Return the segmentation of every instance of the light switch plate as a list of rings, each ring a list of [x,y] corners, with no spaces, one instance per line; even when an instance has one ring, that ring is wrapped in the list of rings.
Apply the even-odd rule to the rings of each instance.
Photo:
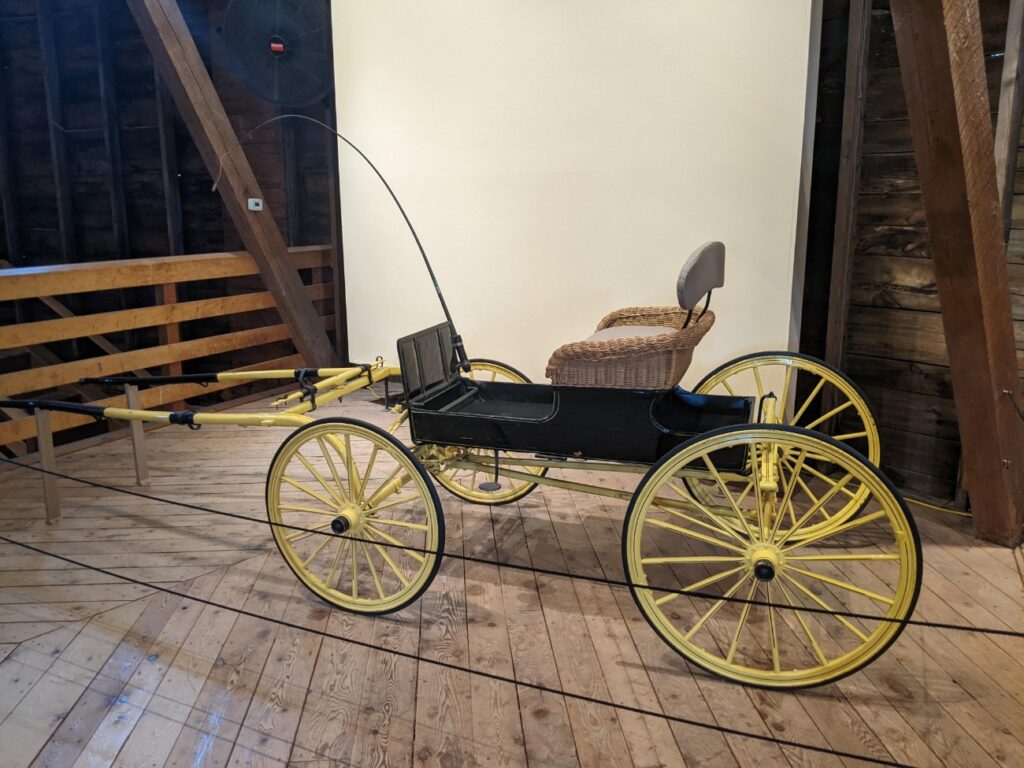
[[[264,201],[260,198],[248,198],[247,204],[248,210],[253,211],[262,211],[264,206]]]

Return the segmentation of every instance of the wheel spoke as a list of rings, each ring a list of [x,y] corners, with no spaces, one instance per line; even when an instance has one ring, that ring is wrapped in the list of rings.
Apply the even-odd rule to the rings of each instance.
[[[772,606],[771,591],[771,583],[767,581],[765,585],[766,591],[766,601],[768,604],[768,617],[771,649],[772,655],[773,670],[776,674],[780,672],[780,657],[776,623],[775,611]]]
[[[792,493],[796,486],[793,478],[799,476],[800,470],[803,466],[806,458],[807,450],[801,452],[791,476],[782,501],[776,516],[772,530],[767,540],[774,541],[778,533],[784,514],[784,510],[788,507],[790,511],[791,518],[795,517],[792,508],[791,501]],[[780,478],[782,474],[780,471]]]
[[[862,560],[877,561],[899,561],[901,557],[897,554],[890,554],[882,553],[872,554],[866,553],[864,554],[834,554],[812,555],[791,555],[787,556],[787,561],[858,561]]]
[[[799,420],[821,390],[825,383],[825,379],[821,377],[810,394],[805,400],[799,409],[794,415],[793,419],[788,423],[794,426],[798,425]]]
[[[820,607],[831,614],[834,618],[862,641],[867,643],[868,637],[862,631],[848,621],[845,616],[836,615],[834,608],[807,587],[798,581],[787,572],[783,572],[782,576],[790,582]]]
[[[361,494],[360,494],[362,482],[355,464],[355,459],[352,451],[350,435],[345,434],[344,438],[346,467],[350,483],[353,493],[353,501],[361,501]]]
[[[784,552],[814,543],[822,539],[841,534],[860,526],[870,523],[886,515],[885,510],[879,510],[866,516],[860,516],[851,521],[845,523],[834,528],[830,527],[811,536],[787,547],[782,550]]]
[[[314,491],[304,484],[294,479],[287,476],[282,476],[282,480],[290,485],[325,504],[330,509],[334,509],[337,503]]]
[[[667,499],[655,499],[650,503],[660,510],[693,524],[719,534],[725,534],[741,543],[744,540],[733,530],[727,527],[720,526],[707,523],[692,517],[678,510],[665,506],[660,502],[667,502]],[[716,519],[715,518],[694,501],[694,506],[703,511],[712,519]]]
[[[400,490],[406,479],[399,477],[399,473],[406,471],[400,463],[378,487],[370,497],[364,501],[365,506],[374,507],[382,499]],[[394,488],[388,487],[394,484]]]
[[[366,510],[366,513],[372,515],[379,511],[418,499],[421,495],[417,494],[411,494],[411,495],[400,497]]]
[[[372,470],[380,448],[375,444],[372,449],[365,469],[363,475],[360,485],[358,498],[362,500],[365,489],[369,482],[372,475]]]
[[[290,543],[310,535],[315,532],[322,530],[330,526],[333,521],[321,524],[307,530],[297,531],[286,535],[285,539]],[[279,505],[283,507],[285,505]]]
[[[717,613],[720,609],[750,577],[749,574],[743,574],[740,579],[731,586],[723,595],[723,599],[719,599],[698,621],[684,636],[684,640],[689,641],[692,636],[711,618]]]
[[[669,564],[696,563],[708,563],[739,562],[744,560],[745,558],[737,556],[659,556],[655,557],[647,557],[640,560],[641,564],[646,565]]]
[[[813,466],[805,464],[804,469],[810,474],[826,483],[832,485],[837,482],[823,473],[814,468]],[[842,492],[849,497],[852,498],[856,495],[856,492],[844,488]]]
[[[326,462],[329,467],[338,489],[345,501],[347,502],[349,497],[345,489],[345,485],[342,481],[336,465],[330,455],[325,442],[321,437],[317,437],[316,439]]]
[[[763,445],[756,443],[751,446],[752,463],[753,465],[752,472],[754,482],[757,487],[754,492],[756,515],[757,514],[758,533],[761,540],[765,540],[767,536],[767,524],[764,507],[764,500],[760,488],[760,479],[761,474],[760,465],[758,458],[759,454],[763,454]]]
[[[716,468],[710,460],[706,453],[701,458],[708,469],[718,484],[727,500],[737,516],[740,520],[748,537],[752,540],[754,537],[748,525],[744,515],[722,479]],[[753,481],[756,486],[756,476]]]
[[[800,624],[822,666],[827,665],[828,661],[827,658],[804,619],[801,611],[795,610],[792,613]],[[789,592],[780,580],[778,585],[789,605],[795,609],[796,605]]]
[[[745,569],[745,564],[737,567],[723,571],[683,587],[678,591],[671,592],[655,600],[655,605],[662,605],[676,598],[681,596],[685,593],[695,591],[711,585]]]
[[[325,536],[322,542],[307,559],[303,561],[302,566],[307,569],[311,561],[332,541],[334,537],[329,537]]]
[[[783,419],[785,422],[785,413],[788,406],[790,389],[794,370],[794,366],[787,364],[782,391],[780,400]]]
[[[410,583],[409,580],[396,565],[385,549],[385,548],[378,544],[374,543],[373,545],[381,555],[384,561],[389,567],[403,585],[403,587],[408,587]]]
[[[386,597],[382,586],[380,577],[372,561],[370,553],[364,551],[364,557],[368,565],[379,599],[383,600]]]
[[[332,584],[334,575],[337,568],[342,559],[342,555],[347,552],[352,545],[352,541],[348,539],[343,539],[339,544],[338,550],[332,563],[325,582],[324,582],[328,589],[333,589]]]
[[[803,427],[807,429],[813,429],[848,408],[854,405],[853,400],[847,400],[846,403],[836,407],[812,421]]]
[[[646,524],[657,526],[719,547],[740,553],[745,555],[745,549],[704,534],[677,526],[669,523],[654,519],[646,519]]]
[[[395,546],[403,553],[411,557],[421,563],[425,562],[425,557],[421,554],[408,548],[408,546],[397,539],[367,522],[365,525],[367,530],[381,539]]]
[[[373,518],[375,524],[380,525],[380,524],[398,526],[424,531],[428,531],[429,529],[428,525],[424,524],[385,518]]]
[[[721,384],[727,391],[731,396],[735,397],[736,393],[735,392],[727,380],[721,380]]]
[[[816,499],[813,504],[790,529],[787,530],[780,539],[776,542],[776,546],[780,547],[816,513],[822,506],[832,499],[853,476],[848,473],[842,480],[834,485],[820,500]],[[827,515],[824,516],[828,519]]]
[[[358,585],[359,581],[358,566],[359,543],[357,542],[352,548],[352,578],[351,597],[354,599],[358,599]]]
[[[295,456],[318,482],[335,500],[339,504],[344,504],[345,500],[336,489],[332,488],[331,486],[318,470],[302,455],[301,450],[296,450]]]
[[[759,398],[760,397],[764,397],[765,393],[758,366],[754,366],[752,370]]]
[[[278,505],[280,509],[304,512],[312,514],[316,514],[325,516],[336,517],[337,513],[336,511],[325,511],[316,508],[300,505],[295,505],[282,503]],[[328,522],[325,526],[330,524]]]
[[[737,649],[740,636],[752,606],[750,602],[743,604],[740,618],[738,622],[727,653],[726,662],[730,664],[732,663]],[[755,579],[751,582],[751,587],[746,597],[748,601],[752,600],[753,596],[759,582]]]
[[[848,582],[791,565],[789,570],[834,586],[863,596],[880,603],[890,606],[894,605],[894,600],[874,592],[862,588]]]
[[[860,431],[858,432],[850,433],[846,433],[839,435],[834,436],[834,440],[843,441],[867,437],[868,434],[867,431]]]
[[[698,521],[682,513],[674,506],[667,508],[658,503],[659,500],[668,505],[675,505],[678,503],[667,499],[655,499],[652,503],[662,510],[714,531],[725,534],[741,542],[746,543],[731,526],[721,521],[720,516],[711,511],[711,507],[703,505],[692,495],[681,489],[672,482],[667,482],[668,487],[687,504],[694,507],[716,524],[714,525]]]

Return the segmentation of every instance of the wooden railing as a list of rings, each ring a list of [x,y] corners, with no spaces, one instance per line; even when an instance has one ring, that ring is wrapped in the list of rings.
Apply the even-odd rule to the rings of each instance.
[[[46,364],[0,373],[0,397],[12,398],[39,394],[78,384],[78,379],[151,369],[180,372],[182,363],[214,355],[222,355],[290,339],[287,327],[281,322],[180,341],[179,323],[275,309],[269,291],[252,289],[252,280],[241,286],[249,292],[177,302],[177,286],[182,283],[258,276],[260,270],[246,251],[0,270],[0,302],[39,300],[46,304],[57,318],[0,326],[0,351],[25,349],[35,361]],[[56,296],[154,286],[154,305],[75,315]],[[326,328],[333,327],[333,317],[323,313],[333,295],[329,247],[317,246],[290,249],[295,269],[312,269],[313,280],[306,290],[321,311]],[[152,408],[236,386],[238,382],[206,385],[178,384],[155,387],[139,393],[140,407]],[[36,437],[35,419],[11,410],[0,424],[0,445],[10,445]],[[88,338],[107,354],[75,360],[62,360],[48,351],[47,344]],[[162,344],[122,350],[104,335],[157,327]],[[51,425],[55,433],[89,423],[89,417],[54,412]],[[241,368],[291,368],[304,364],[296,353],[265,360]],[[106,406],[124,404],[124,395],[109,397],[85,397],[87,401]],[[102,395],[92,388],[85,394]]]

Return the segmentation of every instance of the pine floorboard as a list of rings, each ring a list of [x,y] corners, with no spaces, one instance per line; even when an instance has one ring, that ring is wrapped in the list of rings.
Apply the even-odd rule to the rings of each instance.
[[[263,485],[269,461],[287,430],[210,426],[199,432],[167,427],[146,433],[152,483],[134,486],[130,446],[125,439],[95,444],[59,457],[61,472],[143,493],[244,515],[251,523],[62,480],[63,520],[45,524],[39,476],[27,469],[0,470],[0,532],[95,566],[309,628],[472,668],[707,723],[915,765],[942,766],[1018,766],[1024,764],[1024,640],[912,627],[868,669],[826,687],[795,693],[761,691],[723,682],[685,663],[653,633],[625,589],[448,558],[428,592],[415,604],[391,616],[361,617],[330,609],[299,586],[272,544],[263,514]],[[636,714],[438,667],[167,595],[0,542],[0,766],[419,766],[826,766],[852,764],[833,757]],[[543,487],[516,504],[491,509],[463,503],[442,490],[450,552],[612,579],[623,579],[619,537],[625,502]],[[1024,555],[978,541],[963,520],[913,508],[924,541],[924,583],[915,618],[1019,630],[1024,628]],[[316,413],[356,417],[386,427],[392,416],[360,393]],[[635,477],[593,471],[586,480],[628,489]]]

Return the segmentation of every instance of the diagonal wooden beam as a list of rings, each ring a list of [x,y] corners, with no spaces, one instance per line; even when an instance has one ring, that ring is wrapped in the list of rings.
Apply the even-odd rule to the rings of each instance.
[[[63,126],[63,104],[54,30],[54,0],[38,0],[37,21],[39,32],[50,145],[57,202],[57,215],[60,234],[62,260],[67,263],[75,261],[76,245],[65,141]]]
[[[128,4],[150,52],[211,174],[215,178],[224,204],[246,247],[258,265],[266,287],[274,296],[279,313],[290,331],[294,344],[309,365],[326,366],[337,360],[322,323],[287,255],[287,247],[270,211],[264,203],[262,211],[248,211],[247,202],[250,198],[264,199],[262,193],[189,31],[176,0],[128,0]]]
[[[1006,33],[998,110],[995,132],[995,154],[998,186],[1003,222],[1004,241],[1008,238],[1011,226],[1015,179],[1021,132],[1022,110],[1024,103],[1024,60],[1022,48],[1024,44],[1024,0],[1010,0]]]
[[[963,461],[976,532],[987,539],[1010,545],[1020,542],[1024,523],[1024,428],[1013,406],[1017,391],[1017,364],[996,173],[993,137],[977,0],[891,0],[891,10],[930,239],[963,451]]]

